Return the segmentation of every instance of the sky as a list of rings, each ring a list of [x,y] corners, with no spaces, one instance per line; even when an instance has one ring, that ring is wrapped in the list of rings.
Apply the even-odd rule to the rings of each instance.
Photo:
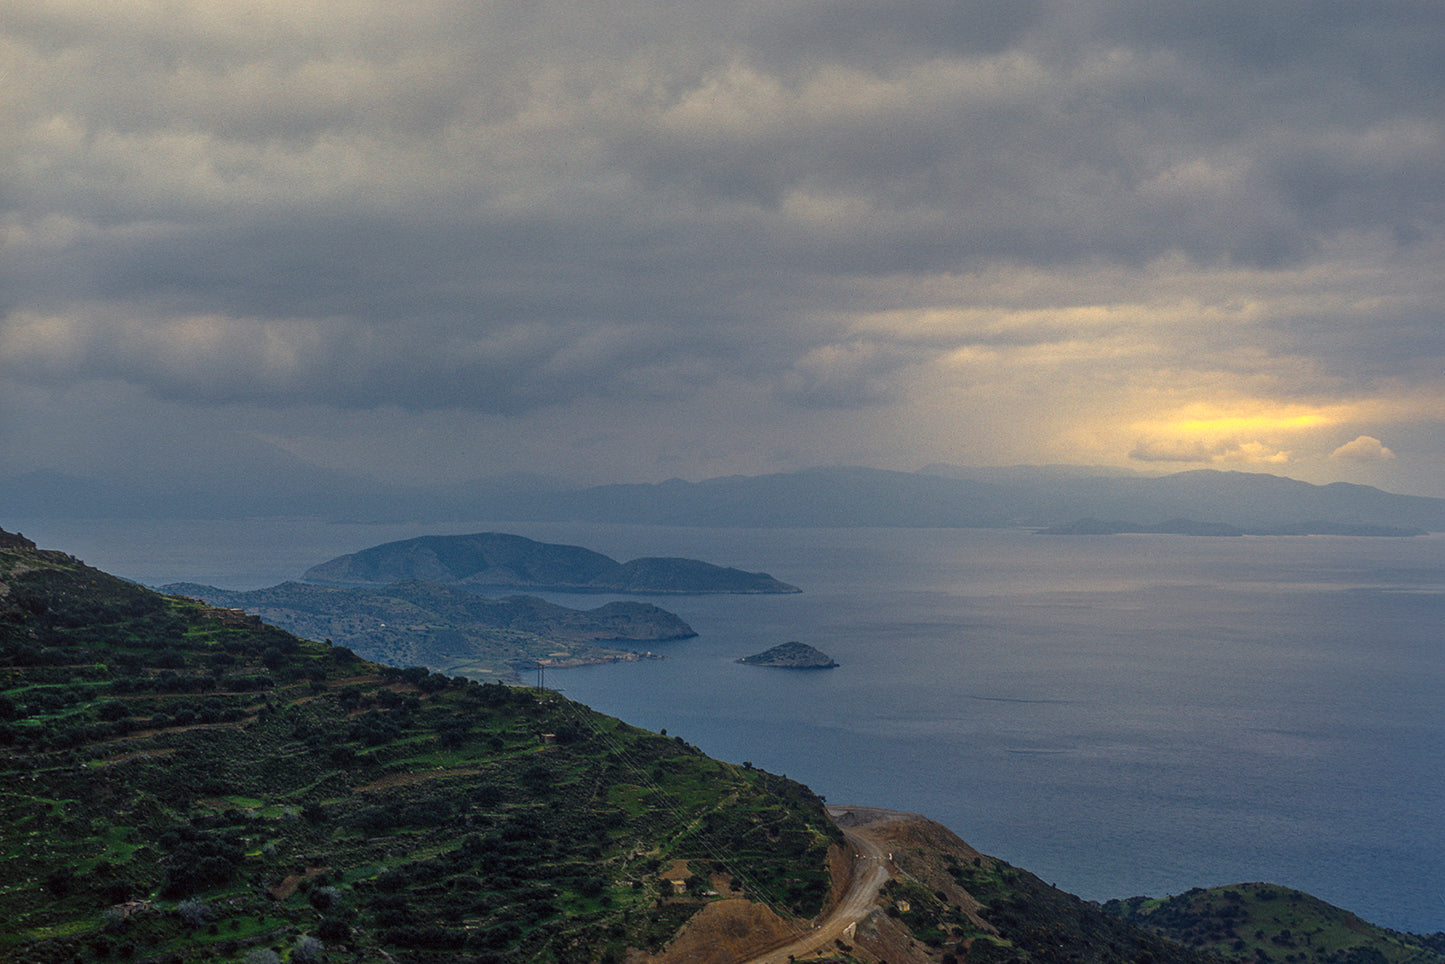
[[[1445,497],[1445,22],[1438,0],[984,0],[618,0],[605,4],[468,0],[7,0],[0,18],[0,476],[45,469],[122,478],[243,477],[284,461],[414,485],[531,471],[593,483],[758,474],[817,465],[1083,464],[1158,473],[1217,467]]]

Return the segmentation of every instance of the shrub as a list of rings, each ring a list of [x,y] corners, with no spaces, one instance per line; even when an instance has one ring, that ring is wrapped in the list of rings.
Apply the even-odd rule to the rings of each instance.
[[[214,909],[200,900],[189,899],[181,901],[177,906],[176,913],[185,924],[192,928],[198,928],[213,921],[216,916]]]
[[[316,938],[308,935],[300,938],[292,951],[291,957],[292,961],[306,962],[315,959],[324,949],[322,942]]]

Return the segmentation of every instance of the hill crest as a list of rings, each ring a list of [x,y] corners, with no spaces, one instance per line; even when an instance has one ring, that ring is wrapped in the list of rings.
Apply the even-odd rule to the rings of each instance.
[[[749,572],[690,559],[649,557],[621,563],[601,553],[578,546],[543,543],[513,534],[487,532],[452,536],[426,536],[383,544],[332,559],[306,571],[306,581],[346,585],[381,585],[410,580],[479,588],[521,588],[537,590],[647,594],[751,593],[793,593],[801,591],[764,573]]]

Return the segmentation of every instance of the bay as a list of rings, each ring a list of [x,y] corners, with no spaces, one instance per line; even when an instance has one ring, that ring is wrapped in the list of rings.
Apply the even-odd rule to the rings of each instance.
[[[1042,536],[1002,530],[745,530],[475,522],[425,532],[509,531],[542,540],[584,545],[616,557],[676,554],[768,573],[805,589],[791,596],[665,596],[651,599],[687,619],[700,636],[659,647],[667,659],[551,672],[545,681],[571,698],[635,724],[681,737],[718,758],[753,764],[803,781],[832,801],[912,810],[942,822],[973,844],[1089,899],[1174,893],[1193,887],[1261,879],[1307,891],[1386,926],[1420,933],[1445,927],[1445,538]],[[333,555],[424,532],[418,528],[266,519],[240,522],[8,524],[41,542],[148,585],[189,579],[239,589],[276,584]],[[828,671],[789,671],[739,665],[736,658],[794,639],[819,647],[842,665]],[[589,608],[616,596],[547,594],[556,601]]]

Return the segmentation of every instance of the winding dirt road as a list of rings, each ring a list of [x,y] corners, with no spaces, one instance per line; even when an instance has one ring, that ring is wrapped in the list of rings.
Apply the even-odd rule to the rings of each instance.
[[[873,908],[881,889],[893,873],[885,846],[868,830],[881,824],[909,818],[909,814],[871,808],[829,806],[828,811],[839,824],[854,852],[852,875],[848,890],[830,915],[806,934],[761,956],[747,959],[743,964],[787,964],[790,958],[803,958],[844,937],[851,926],[866,918]]]

